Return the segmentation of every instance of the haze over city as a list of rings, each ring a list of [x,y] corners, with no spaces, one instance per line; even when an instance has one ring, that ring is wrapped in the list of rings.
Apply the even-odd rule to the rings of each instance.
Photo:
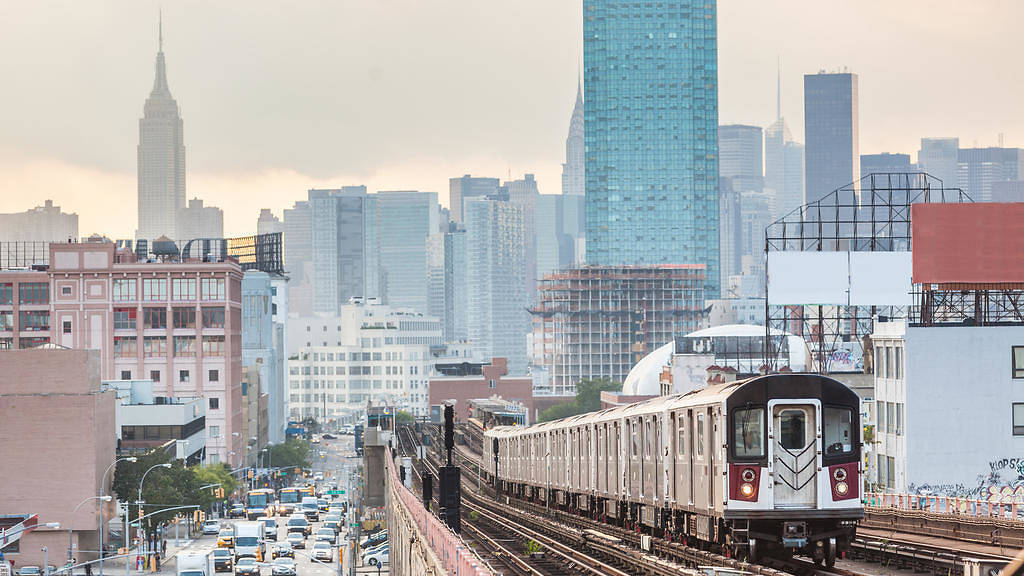
[[[559,193],[565,136],[575,94],[582,49],[580,3],[566,0],[464,1],[438,3],[406,1],[298,4],[174,2],[8,2],[0,9],[0,71],[8,88],[0,92],[0,106],[7,112],[0,136],[0,212],[20,212],[51,198],[66,211],[79,213],[81,232],[128,238],[135,234],[136,149],[142,104],[152,85],[158,10],[163,9],[168,81],[185,123],[188,193],[223,209],[227,235],[248,234],[261,206],[281,212],[310,188],[365,184],[370,191],[403,189],[434,190],[446,206],[448,178],[466,173],[503,177],[535,173],[541,194]],[[996,146],[1002,133],[1006,147],[1024,144],[1024,122],[1016,96],[1024,80],[1013,72],[1024,43],[1015,26],[1024,19],[1024,5],[1014,2],[745,2],[727,0],[718,4],[719,123],[771,124],[776,114],[776,62],[782,61],[782,111],[796,140],[803,141],[803,74],[847,69],[860,77],[860,151],[916,153],[921,137],[958,136],[962,146]]]

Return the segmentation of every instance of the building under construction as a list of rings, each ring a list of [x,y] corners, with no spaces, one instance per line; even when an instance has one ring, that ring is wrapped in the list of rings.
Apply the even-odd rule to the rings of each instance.
[[[589,266],[561,271],[543,277],[539,283],[537,304],[532,308],[533,323],[532,362],[534,367],[543,369],[549,375],[549,386],[543,392],[558,395],[575,393],[575,384],[581,379],[604,378],[622,382],[634,364],[654,349],[698,328],[703,305],[706,269],[701,265],[621,266]]]

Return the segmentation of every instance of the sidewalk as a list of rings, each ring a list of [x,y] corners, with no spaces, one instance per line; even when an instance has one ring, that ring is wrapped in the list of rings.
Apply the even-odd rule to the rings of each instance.
[[[129,576],[140,576],[146,574],[152,574],[148,567],[142,571],[136,571],[136,554],[126,558],[104,559],[103,566],[104,576],[125,576],[125,561],[129,560],[130,564]],[[174,558],[178,552],[191,546],[195,541],[191,539],[182,538],[180,546],[175,544],[175,539],[172,537],[167,540],[167,554],[168,560],[161,558],[160,570],[155,574],[170,575],[176,574],[176,566]],[[75,568],[73,576],[86,576],[84,568]],[[98,563],[92,563],[92,570],[93,576],[99,576]]]

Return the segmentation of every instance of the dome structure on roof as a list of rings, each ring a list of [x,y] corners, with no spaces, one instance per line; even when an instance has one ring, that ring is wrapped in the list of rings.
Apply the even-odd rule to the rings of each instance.
[[[675,341],[670,341],[645,356],[631,369],[623,383],[622,394],[627,396],[640,395],[660,395],[660,376],[663,368],[671,363],[671,357],[675,350]]]

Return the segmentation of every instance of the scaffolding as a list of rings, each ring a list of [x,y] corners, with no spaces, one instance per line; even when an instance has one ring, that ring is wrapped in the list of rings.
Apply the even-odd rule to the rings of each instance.
[[[766,227],[765,262],[773,252],[909,252],[911,248],[911,204],[924,202],[959,203],[972,201],[961,189],[943,187],[942,181],[924,173],[884,173],[869,175],[834,191],[817,201],[798,208]],[[811,347],[811,369],[827,374],[839,360],[856,368],[856,356],[863,353],[863,339],[872,333],[874,317],[907,318],[916,313],[905,306],[881,305],[825,305],[812,303],[792,305],[772,305],[769,293],[766,308],[766,335],[773,330],[785,331],[802,337]],[[778,350],[772,350],[772,339],[766,338],[765,363],[772,370],[777,369]],[[815,270],[806,270],[807,282],[814,282]],[[772,276],[766,265],[766,286]]]
[[[702,315],[706,268],[702,265],[666,265],[662,266],[589,266],[569,269],[547,275],[539,282],[537,303],[530,311],[533,317],[533,365],[547,369],[553,394],[571,394],[580,379],[605,378],[619,382],[623,381],[631,368],[650,351],[698,328]]]

